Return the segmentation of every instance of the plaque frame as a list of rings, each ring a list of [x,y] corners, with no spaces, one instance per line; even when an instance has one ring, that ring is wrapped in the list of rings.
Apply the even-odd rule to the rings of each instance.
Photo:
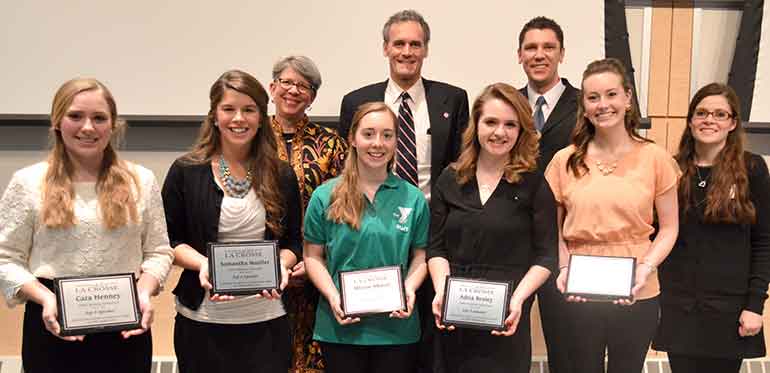
[[[441,322],[443,325],[483,330],[505,331],[505,320],[509,312],[509,305],[513,290],[511,282],[505,281],[492,281],[481,279],[460,277],[448,276],[445,279],[444,296],[442,306]],[[449,306],[450,292],[453,283],[462,283],[470,283],[483,284],[497,286],[504,286],[505,290],[504,307],[502,307],[501,315],[499,324],[490,324],[477,322],[457,320],[447,320],[447,310]]]
[[[141,323],[142,315],[139,307],[137,290],[136,285],[136,277],[134,273],[120,273],[113,274],[90,276],[74,276],[58,277],[53,279],[54,294],[56,295],[58,316],[57,320],[60,326],[60,336],[66,336],[83,335],[106,332],[111,332],[136,329],[141,328]],[[101,324],[97,323],[82,327],[75,327],[70,324],[67,317],[68,311],[64,298],[68,286],[72,283],[97,280],[107,280],[109,279],[121,279],[128,280],[130,295],[131,308],[134,317],[133,321],[106,323]]]
[[[342,271],[338,272],[341,308],[345,313],[345,317],[356,317],[385,314],[398,310],[406,310],[407,308],[404,286],[401,267],[397,265],[395,266],[385,266],[358,270]],[[374,308],[362,310],[358,312],[347,313],[346,306],[350,302],[346,301],[347,295],[345,291],[347,282],[353,277],[357,275],[363,275],[375,272],[382,272],[384,271],[395,271],[398,281],[399,297],[401,308],[397,309],[388,309]]]
[[[280,293],[281,272],[280,267],[280,256],[278,242],[274,240],[249,240],[251,241],[228,242],[211,242],[207,243],[207,258],[209,266],[209,276],[212,287],[210,294],[231,295],[250,295],[259,294],[264,290],[270,291],[275,289]],[[238,246],[248,246],[253,245],[256,247],[261,247],[272,246],[273,250],[269,251],[273,254],[273,273],[275,277],[274,286],[262,287],[246,287],[234,289],[229,288],[224,289],[217,284],[217,271],[215,263],[217,249]]]
[[[566,287],[564,296],[577,296],[585,298],[591,301],[608,302],[623,299],[633,299],[632,291],[635,281],[636,266],[637,260],[635,257],[615,256],[581,255],[583,254],[572,254],[570,257],[569,268],[566,281]],[[570,278],[574,276],[573,270],[573,260],[577,257],[597,258],[599,260],[621,260],[630,262],[631,267],[630,272],[630,285],[628,289],[627,295],[606,294],[595,292],[580,292],[570,291]]]

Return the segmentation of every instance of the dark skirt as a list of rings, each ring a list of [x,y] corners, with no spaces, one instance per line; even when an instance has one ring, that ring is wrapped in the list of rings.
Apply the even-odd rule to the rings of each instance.
[[[529,373],[531,364],[530,310],[533,302],[531,298],[522,306],[522,314],[516,332],[509,337],[491,335],[489,331],[458,328],[450,332],[446,331],[440,332],[441,344],[446,372],[451,373],[472,372],[495,373]]]
[[[267,321],[250,324],[219,324],[198,322],[177,314],[174,330],[174,345],[180,373],[244,372],[286,373],[290,367],[291,355],[289,326],[286,316]]]
[[[744,337],[739,336],[738,331],[740,311],[730,312],[698,310],[687,311],[675,306],[661,304],[661,319],[657,334],[653,341],[653,348],[660,351],[665,351],[680,355],[695,357],[728,358],[728,359],[761,357],[765,355],[765,342],[763,328],[756,336]]]
[[[150,372],[152,355],[152,340],[150,331],[140,335],[124,339],[119,332],[112,332],[91,334],[86,336],[83,342],[75,342],[65,341],[53,335],[46,330],[42,318],[42,307],[36,303],[29,301],[26,304],[23,325],[22,354],[23,369],[27,373],[76,372],[83,373],[96,372],[124,373]]]

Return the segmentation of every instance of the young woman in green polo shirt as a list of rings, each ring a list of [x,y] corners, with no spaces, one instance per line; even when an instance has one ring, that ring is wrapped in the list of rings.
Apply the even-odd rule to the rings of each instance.
[[[415,186],[390,173],[396,147],[396,117],[385,103],[380,102],[362,105],[354,116],[348,140],[350,146],[342,175],[327,182],[315,190],[308,205],[305,217],[305,233],[304,260],[309,277],[323,296],[317,309],[314,339],[320,342],[327,363],[326,372],[403,372],[413,370],[416,362],[416,344],[420,335],[418,311],[414,306],[416,290],[426,277],[425,250],[428,241],[429,215],[427,203],[421,191]],[[405,274],[404,286],[407,306],[406,311],[395,311],[390,314],[351,318],[345,316],[341,308],[338,272],[371,268],[398,265]]]

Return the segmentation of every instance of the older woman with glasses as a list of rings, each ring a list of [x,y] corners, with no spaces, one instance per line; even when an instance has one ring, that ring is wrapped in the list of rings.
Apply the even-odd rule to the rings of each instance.
[[[270,85],[270,91],[276,110],[271,122],[273,131],[278,141],[278,154],[279,158],[290,163],[296,175],[302,197],[304,211],[314,190],[325,181],[338,175],[342,168],[345,156],[346,146],[335,130],[311,122],[306,114],[315,98],[322,82],[320,73],[314,62],[306,56],[288,56],[278,61],[274,66],[272,72],[273,81]],[[287,300],[290,323],[292,329],[294,358],[292,364],[291,372],[306,372],[321,371],[323,367],[318,345],[312,341],[312,332],[318,296],[316,289],[306,282],[304,262],[298,262],[293,269]]]

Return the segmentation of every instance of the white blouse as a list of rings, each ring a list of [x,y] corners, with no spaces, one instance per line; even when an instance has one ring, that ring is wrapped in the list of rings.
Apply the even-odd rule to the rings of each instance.
[[[139,190],[133,189],[137,197],[138,225],[130,222],[126,226],[110,230],[102,225],[95,183],[75,183],[74,211],[76,219],[75,227],[68,228],[48,228],[40,221],[43,180],[48,166],[47,162],[41,162],[15,172],[0,201],[0,288],[10,307],[24,302],[18,295],[21,286],[37,277],[51,279],[64,276],[95,275],[132,272],[138,276],[145,272],[153,276],[163,285],[173,261],[173,252],[169,244],[161,195],[154,174],[142,166],[130,164],[140,183]]]
[[[237,296],[231,301],[210,301],[211,293],[207,290],[199,309],[195,310],[187,308],[176,300],[176,309],[178,313],[190,319],[201,322],[221,324],[249,324],[271,320],[282,316],[286,314],[282,301],[262,298],[255,295],[245,296]],[[264,238],[266,219],[266,211],[260,199],[259,200],[252,188],[243,199],[224,196],[222,201],[218,231],[218,242],[233,242],[255,240],[260,240]]]

